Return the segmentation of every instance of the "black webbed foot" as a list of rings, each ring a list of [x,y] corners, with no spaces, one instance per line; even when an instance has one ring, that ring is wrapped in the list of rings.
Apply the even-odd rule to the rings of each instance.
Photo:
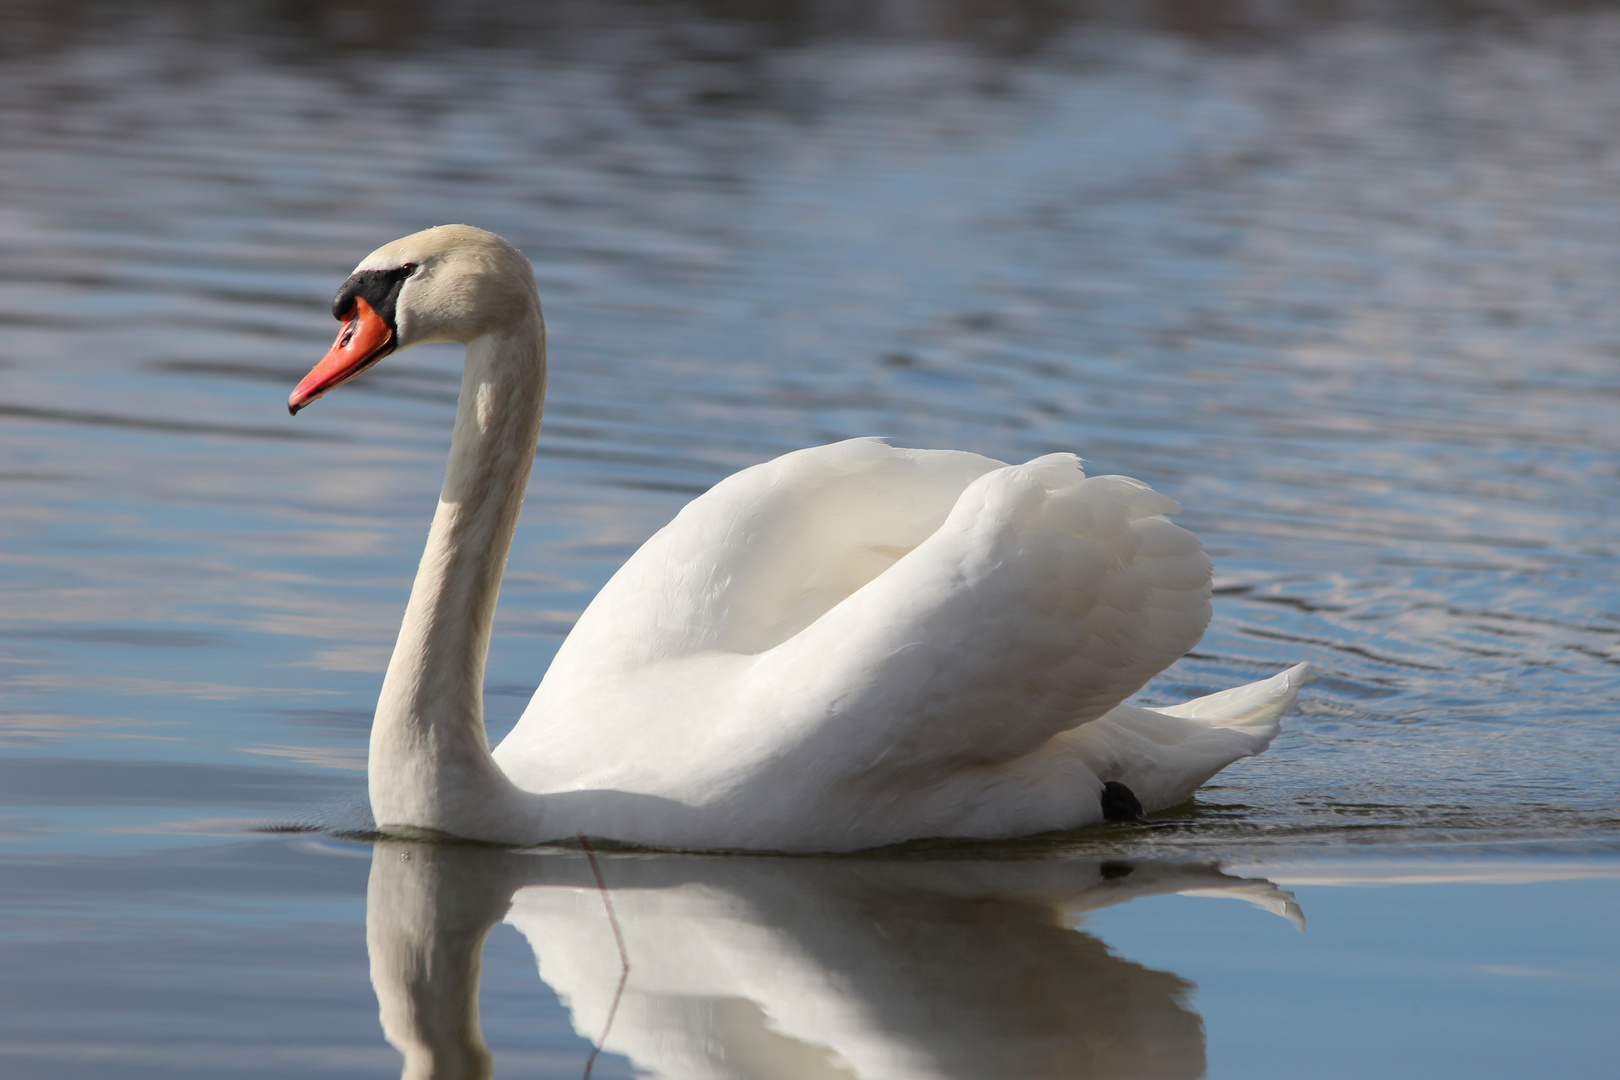
[[[1115,781],[1109,781],[1104,784],[1101,796],[1101,807],[1105,820],[1144,823],[1148,820],[1140,802],[1132,790],[1122,783]]]

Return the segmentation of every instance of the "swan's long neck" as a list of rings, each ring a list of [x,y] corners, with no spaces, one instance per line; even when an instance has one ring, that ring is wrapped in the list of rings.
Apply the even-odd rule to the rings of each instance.
[[[406,826],[489,840],[532,841],[532,808],[491,759],[483,716],[482,685],[499,585],[531,469],[545,392],[544,327],[537,307],[505,327],[469,342],[446,478],[393,657],[386,674],[372,730],[368,771],[372,807],[379,826]]]

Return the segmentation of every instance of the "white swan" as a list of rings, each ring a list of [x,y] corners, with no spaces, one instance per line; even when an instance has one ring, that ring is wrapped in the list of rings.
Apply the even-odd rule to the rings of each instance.
[[[531,468],[546,384],[544,325],[530,266],[515,248],[487,231],[451,224],[407,236],[368,255],[340,290],[333,311],[344,324],[331,350],[289,396],[292,413],[396,350],[427,342],[465,342],[466,361],[444,487],[374,718],[368,768],[372,813],[383,831],[423,830],[517,845],[583,834],[660,847],[840,851],[927,837],[1013,837],[1175,806],[1228,763],[1267,748],[1308,669],[1302,664],[1268,680],[1166,709],[1138,708],[1122,701],[1198,642],[1210,616],[1210,563],[1194,537],[1161,516],[1180,507],[1136,480],[1085,476],[1073,455],[1049,455],[1016,467],[964,452],[902,449],[862,439],[799,451],[733,475],[687,506],[611,578],[570,633],[514,731],[491,753],[482,719],[482,680],[499,582]]]

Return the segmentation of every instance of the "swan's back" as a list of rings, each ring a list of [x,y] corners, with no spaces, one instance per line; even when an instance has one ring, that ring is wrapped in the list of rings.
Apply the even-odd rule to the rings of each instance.
[[[971,481],[1005,463],[959,451],[899,449],[869,437],[798,451],[734,474],[686,506],[613,576],[570,634],[554,668],[579,663],[637,666],[712,651],[753,656],[781,644],[887,569],[937,530]]]

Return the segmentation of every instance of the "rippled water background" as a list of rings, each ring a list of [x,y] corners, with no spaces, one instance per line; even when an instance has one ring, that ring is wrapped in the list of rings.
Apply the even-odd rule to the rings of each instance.
[[[512,724],[568,627],[612,569],[686,500],[733,470],[804,445],[868,433],[1017,460],[1065,449],[1173,495],[1217,561],[1217,618],[1199,649],[1143,692],[1150,704],[1212,691],[1309,658],[1322,672],[1269,754],[1233,766],[1199,797],[1196,828],[1098,831],[1024,846],[1025,853],[1268,859],[1431,856],[1459,843],[1492,858],[1612,859],[1620,841],[1620,79],[1620,11],[1603,4],[1256,7],[1167,3],[1132,15],[1102,4],[194,4],[160,1],[0,5],[0,851],[9,894],[7,991],[32,1001],[19,1076],[98,1075],[151,1041],[150,1071],[260,1067],[170,1032],[249,964],[300,1024],[349,1013],[312,999],[314,956],[358,955],[349,1051],[309,1033],[295,1067],[369,1075],[398,1067],[365,1017],[363,886],[364,751],[370,712],[442,475],[459,374],[454,351],[422,349],[390,360],[293,421],[284,397],[330,341],[329,296],[361,255],[426,224],[465,220],[505,234],[533,260],[550,325],[551,391],[536,470],[504,587],[487,687],[492,735]],[[263,952],[180,977],[150,1016],[86,1036],[64,1002],[127,998],[177,951],[239,941],[230,918],[289,928],[305,967],[268,976]],[[573,1075],[569,1027],[551,1004],[532,1069]],[[265,826],[326,829],[325,839],[263,839]],[[1222,1057],[1226,1075],[1268,1075],[1254,1057]],[[269,1022],[236,1033],[291,1052]]]

